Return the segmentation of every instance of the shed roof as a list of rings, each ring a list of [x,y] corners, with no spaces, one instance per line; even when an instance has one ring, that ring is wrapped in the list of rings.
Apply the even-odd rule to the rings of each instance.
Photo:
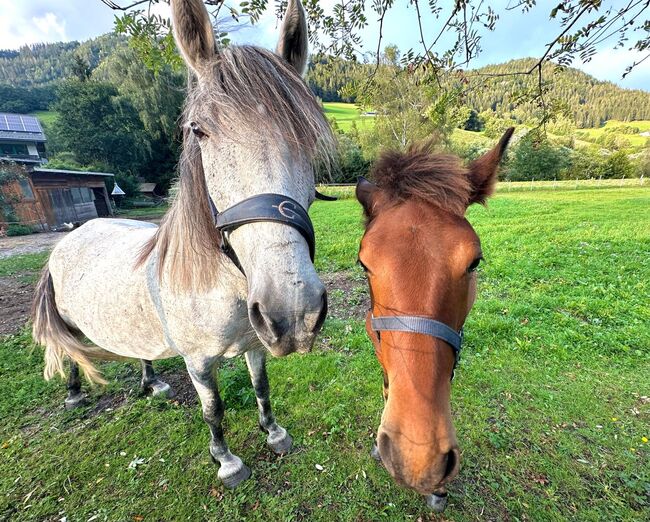
[[[32,171],[37,173],[52,174],[72,175],[89,176],[93,176],[114,177],[114,174],[110,173],[99,172],[89,171],[80,171],[60,169],[52,169],[36,167]]]
[[[5,140],[10,140],[40,142],[45,142],[46,140],[43,130],[38,119],[34,116],[22,114],[8,113],[0,113],[0,139]]]
[[[148,183],[144,182],[146,183],[140,183],[139,188],[139,192],[144,193],[153,193],[155,189],[156,185],[156,183]]]

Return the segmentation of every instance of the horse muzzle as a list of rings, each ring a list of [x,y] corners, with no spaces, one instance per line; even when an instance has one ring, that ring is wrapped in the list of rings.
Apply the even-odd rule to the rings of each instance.
[[[298,307],[304,309],[288,309],[282,305],[272,306],[265,305],[263,301],[253,300],[248,309],[250,322],[262,342],[274,356],[284,356],[295,352],[304,353],[311,351],[316,336],[322,327],[327,313],[327,296],[324,288],[321,284],[313,299],[311,306]]]

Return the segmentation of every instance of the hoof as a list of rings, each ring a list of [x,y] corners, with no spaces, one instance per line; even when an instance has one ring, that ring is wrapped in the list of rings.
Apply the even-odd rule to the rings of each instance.
[[[425,497],[427,505],[433,512],[438,513],[442,513],[446,509],[447,503],[448,498],[446,494],[442,495],[438,495],[434,493]]]
[[[157,380],[145,386],[145,390],[155,397],[162,397],[170,399],[174,397],[175,394],[169,384],[157,379]]]
[[[378,448],[376,444],[373,444],[373,446],[371,450],[371,457],[379,463],[382,463],[381,455],[380,454]]]
[[[267,442],[268,445],[275,454],[282,455],[287,453],[292,449],[293,439],[287,432],[283,427],[277,433],[268,435]]]
[[[230,489],[234,488],[242,482],[248,479],[251,475],[251,470],[238,459],[236,461],[225,465],[222,465],[218,472],[219,479],[223,482],[224,486]]]
[[[78,393],[75,395],[69,396],[65,399],[64,404],[66,410],[71,410],[82,406],[86,404],[86,396],[82,393]]]

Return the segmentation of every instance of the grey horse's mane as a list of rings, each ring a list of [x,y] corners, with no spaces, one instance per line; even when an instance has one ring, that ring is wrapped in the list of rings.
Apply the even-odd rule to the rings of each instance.
[[[271,145],[276,144],[278,148],[287,146],[294,157],[301,157],[310,162],[316,172],[328,172],[334,156],[335,146],[330,128],[315,97],[295,70],[279,56],[270,51],[252,46],[232,46],[219,52],[203,70],[201,82],[188,81],[188,93],[182,118],[183,122],[194,121],[209,133],[219,132],[235,139],[245,140],[261,132],[267,136]],[[138,261],[141,265],[153,251],[157,251],[159,278],[166,274],[172,287],[176,289],[206,290],[214,285],[219,265],[221,238],[213,223],[198,141],[193,132],[184,125],[183,132],[183,149],[179,163],[179,179],[177,196],[153,238],[142,248]]]

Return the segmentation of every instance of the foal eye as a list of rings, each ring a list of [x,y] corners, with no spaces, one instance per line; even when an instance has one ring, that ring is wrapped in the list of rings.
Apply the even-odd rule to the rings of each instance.
[[[201,129],[197,123],[193,121],[189,123],[189,126],[193,133],[199,138],[203,138],[207,136]]]
[[[475,272],[479,266],[480,263],[482,259],[481,257],[478,257],[471,263],[467,270],[469,272]]]

